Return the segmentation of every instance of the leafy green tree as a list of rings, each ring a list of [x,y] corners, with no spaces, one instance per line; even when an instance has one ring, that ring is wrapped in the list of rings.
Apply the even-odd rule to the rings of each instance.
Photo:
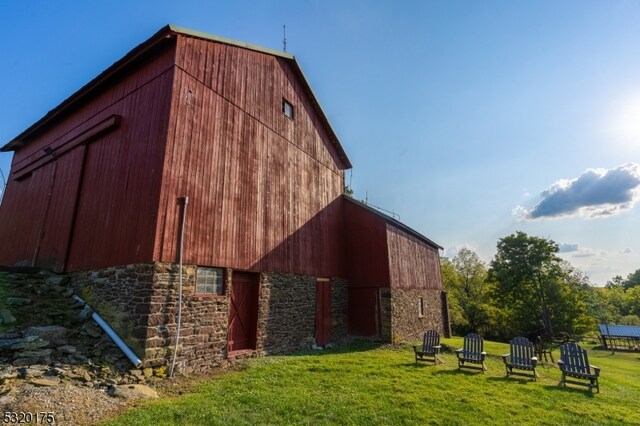
[[[629,274],[623,284],[625,289],[628,289],[633,288],[640,285],[640,269],[639,269],[634,272]]]
[[[498,240],[496,255],[490,264],[489,278],[495,285],[494,290],[498,307],[503,313],[508,313],[509,334],[514,335],[525,335],[532,336],[538,334],[552,335],[560,331],[572,334],[581,334],[594,326],[594,320],[587,312],[589,289],[588,277],[558,257],[558,245],[552,240],[529,235],[520,231]]]
[[[624,280],[621,275],[617,275],[611,280],[606,282],[605,288],[611,289],[612,288],[624,288]]]
[[[441,265],[441,269],[443,286],[448,293],[449,313],[449,317],[454,335],[455,334],[461,334],[461,329],[465,329],[468,325],[468,323],[464,316],[464,313],[460,305],[459,296],[456,289],[458,284],[459,278],[451,260],[447,258],[443,258]]]
[[[561,260],[556,254],[559,250],[557,244],[550,240],[528,235],[519,231],[498,241],[496,255],[492,261],[489,272],[491,280],[496,283],[496,294],[501,305],[512,308],[519,318],[514,318],[519,324],[519,330],[534,333],[541,327],[543,332],[548,335],[553,335],[553,327],[549,305],[551,296],[556,292],[557,282],[561,275],[560,264]]]
[[[465,334],[472,331],[491,335],[493,317],[491,303],[491,294],[487,280],[487,268],[474,251],[463,248],[452,260],[446,259],[442,265],[443,284],[449,295],[450,313],[453,331],[457,334]]]

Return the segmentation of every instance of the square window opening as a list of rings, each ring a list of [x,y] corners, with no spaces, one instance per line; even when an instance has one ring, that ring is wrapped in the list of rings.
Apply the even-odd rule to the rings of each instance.
[[[294,118],[294,108],[292,104],[285,99],[283,97],[282,104],[282,111],[286,117],[287,116],[290,120]]]
[[[196,274],[196,286],[195,295],[224,295],[224,272],[222,268],[212,268],[198,267]]]

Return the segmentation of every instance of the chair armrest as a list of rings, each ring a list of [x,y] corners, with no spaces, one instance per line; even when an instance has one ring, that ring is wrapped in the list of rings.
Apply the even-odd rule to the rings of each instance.
[[[414,352],[419,352],[418,348],[421,346],[417,345],[413,345]]]
[[[564,371],[564,362],[562,360],[558,360],[557,363],[561,371]]]
[[[441,345],[436,345],[438,346],[433,346],[433,348],[435,348],[440,349],[441,347]]]
[[[600,376],[599,375],[601,368],[598,367],[593,365],[591,365],[589,366],[593,369],[596,376]]]
[[[453,352],[460,353],[463,351],[463,348],[459,348],[461,349],[457,349]]]
[[[507,358],[511,355],[509,354],[505,354],[500,356],[502,357],[504,363],[508,362],[507,361]]]
[[[536,368],[535,367],[537,366],[538,358],[534,356],[534,357],[531,358],[531,363],[532,367]]]

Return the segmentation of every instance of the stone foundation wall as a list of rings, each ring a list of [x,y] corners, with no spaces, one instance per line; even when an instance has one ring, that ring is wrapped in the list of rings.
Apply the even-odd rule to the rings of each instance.
[[[229,290],[220,296],[195,296],[196,274],[196,266],[183,266],[183,300],[180,331],[179,348],[176,363],[178,371],[188,373],[205,371],[219,366],[225,362],[227,346],[227,338],[229,303]],[[170,364],[172,360],[177,324],[177,310],[179,279],[179,266],[174,264],[156,263],[155,268],[153,294],[148,310],[147,337],[145,355],[145,364],[152,365]],[[225,289],[229,289],[233,271],[226,269],[225,274]],[[147,309],[142,305],[141,310]]]
[[[442,336],[444,333],[441,294],[440,290],[393,289],[390,289],[391,321],[391,342],[396,343],[420,340],[423,333],[429,329],[436,329]],[[419,300],[421,296],[424,301],[424,314],[421,318],[419,315]]]
[[[130,347],[140,358],[144,358],[146,334],[147,313],[140,310],[140,307],[150,303],[153,291],[153,282],[154,268],[152,264],[138,264],[113,267],[95,271],[84,271],[70,274],[70,284],[76,293],[98,313]]]
[[[335,343],[342,341],[348,336],[348,282],[346,279],[338,278],[331,278],[331,304],[332,320],[330,340]]]
[[[104,318],[143,361],[145,366],[155,367],[172,363],[177,324],[179,273],[178,265],[166,263],[121,266],[71,274],[71,282],[76,292]],[[315,311],[316,277],[274,273],[260,273],[260,281],[256,354],[282,353],[309,348],[315,343]],[[196,267],[184,265],[183,270],[183,299],[179,348],[176,361],[177,371],[186,373],[206,371],[226,363],[229,307],[232,288],[233,270],[225,270],[225,294],[221,296],[195,296]],[[347,280],[332,277],[332,341],[339,341],[347,336]]]
[[[143,361],[145,366],[153,367],[170,364],[172,360],[177,326],[179,274],[179,265],[164,263],[118,266],[96,271],[85,271],[71,274],[71,282],[76,292],[106,321]],[[207,297],[195,296],[195,266],[183,266],[183,301],[178,355],[176,361],[177,371],[185,372],[204,371],[221,365],[226,357],[227,324],[228,320],[228,295]],[[225,275],[227,289],[231,276],[230,269]]]
[[[315,340],[315,309],[316,277],[274,273],[263,273],[261,276],[259,302],[257,349],[268,354],[283,353],[311,347]]]

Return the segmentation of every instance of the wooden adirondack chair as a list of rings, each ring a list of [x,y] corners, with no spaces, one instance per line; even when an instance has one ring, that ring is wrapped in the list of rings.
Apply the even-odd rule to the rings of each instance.
[[[569,342],[560,346],[561,359],[557,362],[562,372],[562,378],[560,384],[566,387],[566,383],[587,386],[591,392],[594,386],[599,394],[599,386],[598,379],[600,372],[600,368],[594,366],[589,364],[587,353],[586,349],[581,348],[577,343]],[[583,381],[568,380],[567,377],[588,381],[588,384]]]
[[[455,351],[458,361],[459,369],[463,367],[475,369],[480,369],[483,373],[487,370],[484,362],[486,354],[483,348],[483,341],[482,337],[475,333],[471,333],[464,336],[463,348],[458,349]],[[469,365],[465,365],[465,363],[476,364],[480,364],[480,367]]]
[[[536,365],[537,367],[538,358],[534,356],[534,344],[524,337],[515,337],[510,342],[510,353],[501,356],[505,365],[507,377],[511,375],[519,375],[528,376],[531,374],[512,371],[515,369],[517,370],[532,371],[534,380],[537,380]]]
[[[428,361],[433,360],[434,364],[438,362],[444,362],[440,359],[439,355],[441,347],[440,342],[440,334],[435,330],[429,330],[424,333],[422,346],[416,345],[413,346],[415,354],[416,365],[420,361]]]

